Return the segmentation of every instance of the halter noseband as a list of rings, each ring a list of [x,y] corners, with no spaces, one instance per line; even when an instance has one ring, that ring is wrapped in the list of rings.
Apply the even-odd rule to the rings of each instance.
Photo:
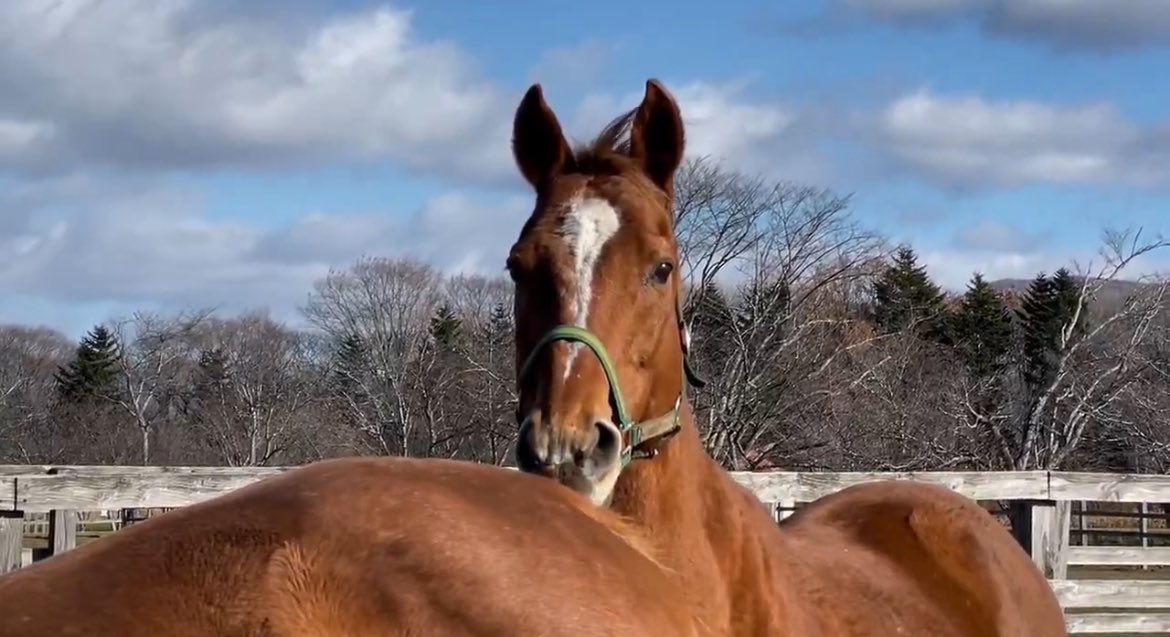
[[[684,323],[680,298],[675,304],[682,351],[685,380],[671,410],[660,416],[637,422],[630,417],[621,391],[615,366],[604,345],[598,337],[586,328],[570,325],[560,325],[550,330],[538,341],[521,366],[518,377],[518,384],[526,378],[531,371],[537,358],[544,348],[557,341],[575,342],[587,346],[597,359],[605,375],[611,404],[617,419],[616,425],[624,438],[621,453],[621,466],[623,470],[635,458],[653,458],[658,451],[638,449],[640,445],[649,441],[669,438],[680,430],[679,415],[686,382],[699,389],[707,384],[692,368],[689,361],[690,331]]]

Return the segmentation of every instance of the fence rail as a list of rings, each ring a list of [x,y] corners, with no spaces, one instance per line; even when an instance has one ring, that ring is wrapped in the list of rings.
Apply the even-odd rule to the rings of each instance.
[[[1149,475],[1031,471],[1027,472],[902,472],[898,473],[732,472],[733,478],[751,490],[782,519],[801,505],[854,484],[883,479],[909,480],[943,485],[972,499],[984,502],[1007,502],[1012,532],[1046,575],[1065,610],[1070,633],[1137,634],[1170,633],[1170,579],[1156,579],[1163,568],[1170,573],[1170,546],[1150,546],[1150,520],[1165,521],[1166,515],[1150,512],[1150,506],[1170,502],[1170,475]],[[91,541],[103,531],[94,531],[95,521],[81,522],[78,512],[97,511],[115,512],[107,527],[116,530],[127,517],[126,510],[182,507],[210,499],[264,478],[295,468],[72,466],[0,465],[0,573],[17,568],[36,558],[69,550],[78,543],[79,529]],[[1085,519],[1097,514],[1086,509],[1085,502],[1140,505],[1139,531],[1085,529]],[[1109,533],[1123,537],[1128,533],[1140,546],[1088,545],[1088,538]],[[29,548],[29,533],[44,536],[45,547]],[[1079,529],[1070,529],[1075,504]],[[1125,512],[1101,512],[1114,520]]]

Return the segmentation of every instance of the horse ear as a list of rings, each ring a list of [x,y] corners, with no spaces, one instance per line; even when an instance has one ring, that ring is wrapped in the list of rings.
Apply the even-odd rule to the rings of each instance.
[[[671,95],[657,80],[649,79],[646,84],[644,99],[638,108],[631,126],[630,137],[630,156],[641,164],[644,171],[658,186],[670,193],[674,174],[683,159],[685,143],[684,126],[679,108]]]
[[[565,171],[572,160],[572,152],[555,115],[546,103],[540,84],[533,84],[525,94],[515,113],[513,126],[512,149],[517,166],[524,177],[535,189],[547,180]]]

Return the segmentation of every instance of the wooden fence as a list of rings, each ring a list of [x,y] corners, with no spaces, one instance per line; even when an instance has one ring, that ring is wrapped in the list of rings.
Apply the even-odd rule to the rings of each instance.
[[[850,485],[884,478],[937,483],[990,506],[1010,509],[1012,531],[1050,581],[1065,610],[1070,632],[1077,634],[1143,634],[1170,633],[1170,576],[1164,576],[1170,566],[1170,534],[1165,533],[1165,514],[1150,511],[1170,501],[1170,475],[1130,475],[1039,471],[1031,472],[808,473],[785,472],[733,473],[733,477],[773,508],[778,521],[806,503]],[[127,523],[127,509],[180,507],[202,501],[292,468],[169,467],[0,465],[0,573],[17,568],[33,559],[72,549],[81,539],[89,542]],[[1087,530],[1085,521],[1095,516],[1092,505],[1140,508],[1139,530]],[[1121,539],[1104,546],[1092,536],[1111,533]],[[47,535],[45,546],[38,547],[27,531]],[[1161,530],[1152,527],[1151,519],[1161,523]],[[1120,512],[1107,513],[1115,519]]]

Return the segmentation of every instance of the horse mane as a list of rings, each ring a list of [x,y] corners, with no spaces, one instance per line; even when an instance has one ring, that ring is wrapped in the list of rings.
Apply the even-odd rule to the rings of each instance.
[[[594,176],[615,175],[625,173],[635,168],[630,156],[630,142],[629,135],[637,109],[635,108],[611,120],[592,141],[575,149],[573,154],[574,172],[580,174]]]
[[[592,141],[573,150],[571,173],[591,177],[613,177],[620,176],[626,178],[626,183],[635,189],[641,196],[649,198],[669,208],[671,204],[670,195],[653,184],[645,175],[640,166],[631,156],[630,132],[638,109],[635,108],[611,120]],[[668,215],[667,222],[673,223],[673,215]]]

